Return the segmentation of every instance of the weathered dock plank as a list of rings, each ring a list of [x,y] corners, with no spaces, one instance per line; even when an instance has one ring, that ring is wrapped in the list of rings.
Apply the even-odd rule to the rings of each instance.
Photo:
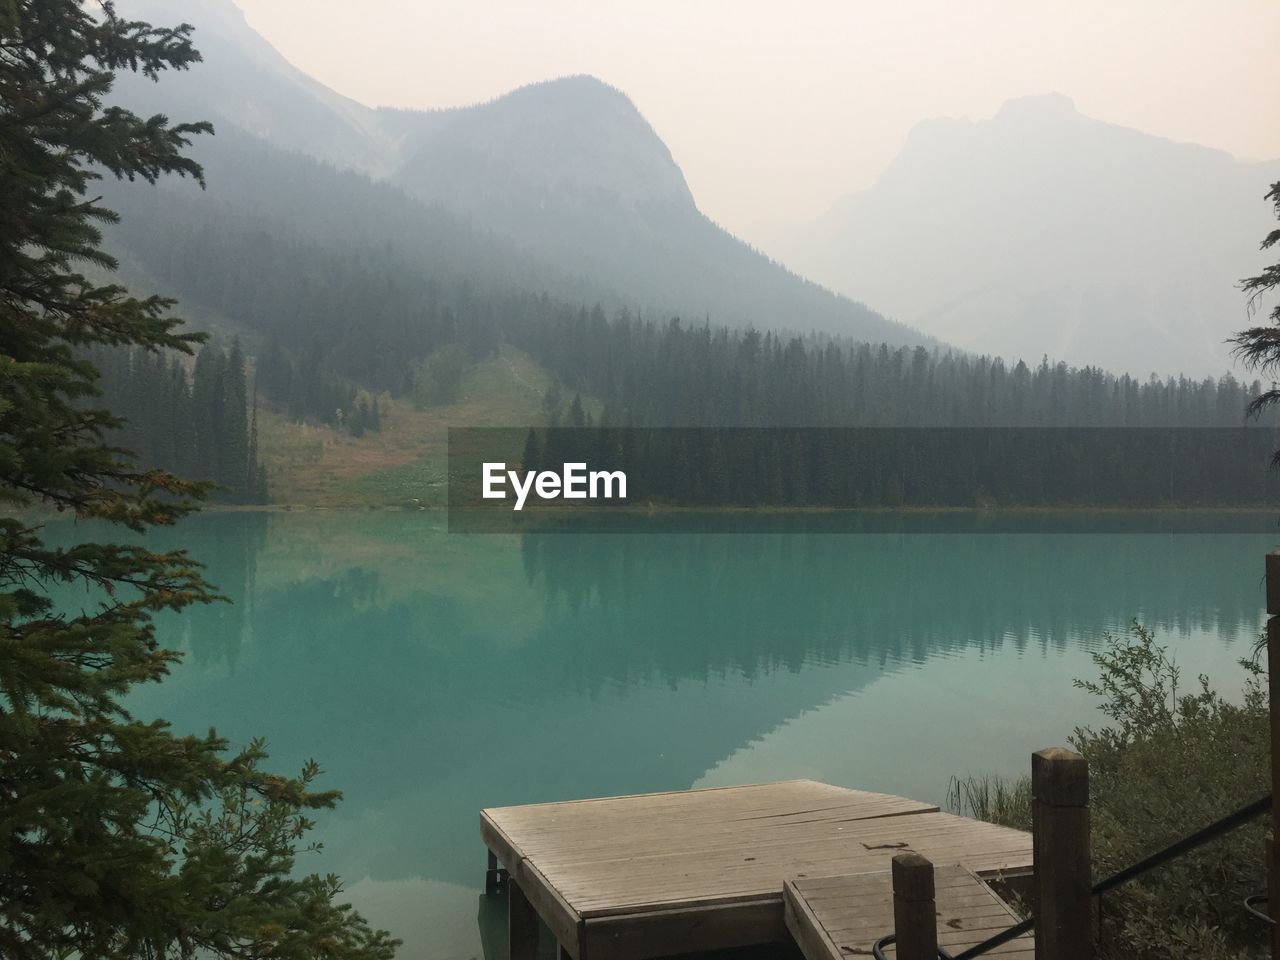
[[[883,871],[831,878],[788,881],[784,889],[785,924],[808,960],[845,960],[850,957],[869,956],[876,941],[894,930],[894,905],[890,871]],[[975,945],[1015,924],[1019,918],[977,875],[960,865],[936,867],[934,878],[937,918],[938,944],[954,954]],[[992,950],[988,955],[1013,960],[1034,960],[1034,938],[1027,933]],[[891,945],[885,952],[888,957],[896,955]]]
[[[1032,862],[1029,835],[940,812],[935,806],[907,799],[800,780],[777,783],[485,809],[481,814],[481,836],[569,954],[581,960],[622,960],[702,949],[738,947],[787,939],[783,910],[783,882],[886,871],[894,854],[913,849],[937,863],[965,863],[981,874],[1026,870]]]

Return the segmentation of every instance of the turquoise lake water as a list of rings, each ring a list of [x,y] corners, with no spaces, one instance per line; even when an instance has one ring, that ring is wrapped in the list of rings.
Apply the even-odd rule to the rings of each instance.
[[[920,526],[886,520],[883,533],[813,534],[813,521],[778,521],[778,533],[449,536],[440,514],[372,513],[206,514],[155,537],[157,543],[188,545],[235,605],[202,608],[165,621],[162,636],[187,656],[171,678],[132,697],[139,717],[164,716],[185,732],[215,728],[238,744],[259,733],[268,737],[274,767],[290,771],[315,756],[326,770],[321,786],[344,790],[342,806],[319,820],[324,852],[303,858],[304,868],[343,875],[350,897],[371,920],[405,939],[404,957],[465,958],[497,954],[502,909],[482,896],[485,852],[478,835],[478,810],[486,806],[804,777],[942,803],[951,776],[968,772],[1020,773],[1037,748],[1064,742],[1075,726],[1103,719],[1072,678],[1094,676],[1090,653],[1137,616],[1172,647],[1189,678],[1203,671],[1223,690],[1239,688],[1240,666],[1262,625],[1262,557],[1280,538],[1255,517],[1235,533],[1058,533],[1034,515],[1017,521],[1018,532],[912,532]],[[1123,514],[1094,518],[1097,531],[1130,529]],[[55,523],[51,540],[88,533]]]

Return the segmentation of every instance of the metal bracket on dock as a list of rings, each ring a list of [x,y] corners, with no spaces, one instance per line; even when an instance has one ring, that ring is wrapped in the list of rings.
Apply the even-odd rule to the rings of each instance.
[[[508,871],[500,865],[494,852],[488,851],[488,865],[485,878],[485,889],[486,895],[497,895],[505,892],[509,878]]]

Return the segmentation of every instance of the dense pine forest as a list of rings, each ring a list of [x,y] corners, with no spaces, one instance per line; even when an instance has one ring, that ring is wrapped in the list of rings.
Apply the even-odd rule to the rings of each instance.
[[[381,409],[378,397],[358,389],[354,382],[331,371],[320,359],[321,349],[317,341],[313,340],[298,358],[281,349],[278,340],[272,338],[257,368],[257,379],[266,395],[294,422],[318,422],[345,429],[356,437],[381,429]]]
[[[141,464],[164,467],[181,475],[213,481],[218,487],[211,493],[214,499],[239,503],[263,503],[267,501],[266,475],[258,461],[257,406],[249,391],[245,356],[238,341],[227,351],[210,344],[199,351],[190,372],[180,359],[145,350],[101,349],[94,351],[91,358],[99,373],[98,388],[103,392],[100,399],[127,422],[114,441],[137,454]]]
[[[1124,506],[1128,507],[1262,505],[1274,499],[1278,486],[1265,468],[1276,443],[1273,416],[1259,424],[1246,418],[1246,406],[1261,387],[1229,376],[1205,380],[1116,377],[1096,368],[1074,368],[1042,358],[1035,366],[947,351],[854,343],[816,336],[803,337],[644,321],[577,310],[513,329],[506,334],[575,389],[603,399],[598,429],[576,439],[571,431],[555,430],[528,438],[522,460],[539,468],[582,459],[628,473],[634,498],[689,505],[877,507],[1008,505]],[[549,397],[551,421],[571,428],[590,425],[576,399],[569,406]],[[619,427],[709,427],[729,429],[660,431],[615,429]]]
[[[450,486],[451,506],[483,509],[486,528],[503,529],[515,521],[510,500],[481,501],[481,462],[519,463],[521,470],[560,473],[566,463],[625,474],[627,503],[685,506],[866,508],[1111,507],[1138,509],[1173,507],[1263,507],[1280,497],[1280,475],[1266,467],[1278,438],[1274,430],[1228,428],[1018,427],[794,427],[634,428],[608,426],[529,429],[522,439],[511,430],[464,432],[451,468],[459,483]],[[575,504],[558,501],[598,516],[606,500],[596,499]],[[523,507],[536,510],[542,505],[533,497]]]
[[[703,323],[689,325],[677,319],[659,323],[622,315],[609,322],[601,311],[553,309],[544,303],[530,322],[510,324],[503,334],[548,367],[571,390],[591,394],[605,402],[604,422],[632,426],[860,426],[1192,427],[1245,425],[1248,404],[1261,384],[1242,382],[1228,374],[1218,379],[1115,377],[1096,367],[1075,368],[1043,358],[1032,366],[946,350],[866,344],[825,337],[729,330]]]

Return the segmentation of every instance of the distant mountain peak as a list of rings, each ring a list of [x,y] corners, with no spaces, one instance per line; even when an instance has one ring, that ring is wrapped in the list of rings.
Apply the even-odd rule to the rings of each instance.
[[[1066,118],[1075,118],[1081,116],[1073,100],[1062,93],[1052,92],[1043,94],[1031,95],[1006,100],[992,118],[997,121],[1006,120],[1045,119],[1060,120]]]
[[[595,102],[636,109],[629,97],[618,88],[591,74],[572,74],[528,83],[495,99],[515,97],[558,99],[572,98],[575,102],[583,102],[589,98]]]
[[[446,114],[485,108],[506,102],[519,102],[523,108],[529,106],[546,109],[610,109],[630,113],[639,113],[633,102],[622,90],[591,74],[569,74],[561,76],[532,81],[483,100],[443,107],[422,109],[387,107],[378,108],[381,113],[405,115],[425,114]]]
[[[1224,342],[1242,320],[1238,278],[1259,267],[1256,238],[1264,236],[1271,211],[1257,199],[1280,165],[1245,163],[1212,148],[1177,142],[1082,114],[1066,95],[1049,94],[1008,100],[991,118],[929,120],[913,129],[903,149],[870,189],[844,197],[788,251],[793,265],[838,291],[863,297],[902,320],[961,348],[1035,360],[1044,353],[1076,364],[1100,364],[1116,372],[1220,374],[1232,361]]]
[[[396,111],[395,122],[407,133],[399,179],[430,199],[447,203],[474,178],[478,165],[494,171],[494,182],[561,198],[608,197],[625,207],[636,208],[653,203],[694,207],[692,195],[668,148],[627,95],[594,76],[579,74],[528,84],[478,105],[426,112]]]

